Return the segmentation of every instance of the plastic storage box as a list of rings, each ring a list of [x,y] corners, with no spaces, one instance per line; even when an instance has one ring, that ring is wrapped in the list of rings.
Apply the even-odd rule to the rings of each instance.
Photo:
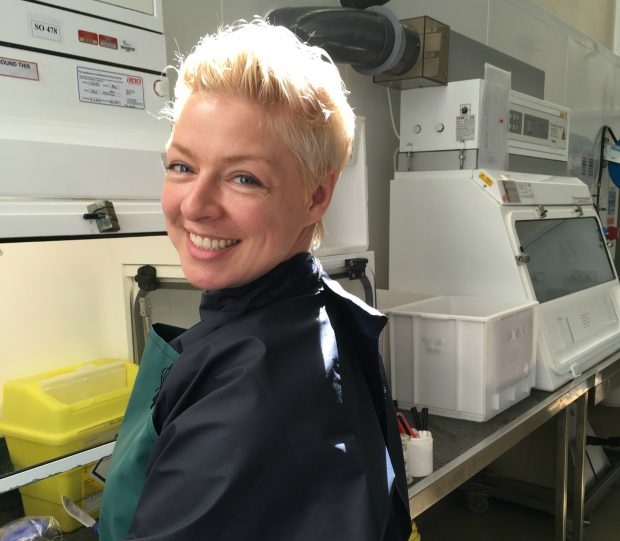
[[[100,359],[94,361],[8,382],[4,386],[4,418],[0,425],[0,430],[5,436],[11,460],[17,470],[112,440],[117,435],[135,379],[138,366],[128,361],[109,359]],[[66,533],[81,526],[66,513],[61,503],[61,495],[67,496],[97,519],[104,482],[93,472],[96,462],[20,488],[25,515],[54,516]]]
[[[425,406],[433,414],[476,421],[484,421],[529,395],[535,380],[535,306],[537,302],[493,298],[440,296],[395,307],[389,310],[392,374],[392,392],[400,407]]]

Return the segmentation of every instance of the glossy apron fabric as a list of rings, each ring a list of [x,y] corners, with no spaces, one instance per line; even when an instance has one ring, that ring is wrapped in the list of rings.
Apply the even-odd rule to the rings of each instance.
[[[152,407],[157,393],[167,372],[179,355],[161,335],[176,335],[184,330],[162,325],[156,325],[150,329],[136,380],[113,453],[105,486],[99,523],[100,537],[102,541],[120,541],[127,535],[145,481],[147,465],[153,445],[157,437],[152,421]]]

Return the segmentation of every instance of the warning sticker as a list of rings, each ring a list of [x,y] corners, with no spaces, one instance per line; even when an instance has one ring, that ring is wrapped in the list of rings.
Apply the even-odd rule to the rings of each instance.
[[[100,46],[112,49],[118,49],[118,41],[117,39],[113,37],[100,34],[99,35],[99,44]]]
[[[77,74],[79,98],[81,102],[130,108],[145,109],[144,96],[144,86],[142,77],[82,67],[77,67]]]
[[[476,125],[475,124],[475,115],[461,115],[456,117],[456,140],[461,141],[474,140],[475,138]]]
[[[4,76],[24,79],[39,80],[38,67],[37,63],[4,57],[0,57],[0,76]]]
[[[479,177],[487,186],[492,187],[494,183],[492,179],[487,176],[484,172],[480,172],[479,175]]]
[[[78,38],[80,42],[89,44],[94,45],[99,45],[98,34],[96,33],[83,30],[78,30]]]
[[[81,505],[84,511],[91,513],[98,511],[100,507],[103,493],[104,483],[98,478],[92,475],[92,471],[97,463],[92,463],[87,465],[83,468],[82,481],[82,492]]]

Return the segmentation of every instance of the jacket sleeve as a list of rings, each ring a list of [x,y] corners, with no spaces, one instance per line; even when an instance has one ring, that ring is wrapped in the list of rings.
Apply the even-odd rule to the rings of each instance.
[[[244,338],[220,348],[214,347],[196,352],[195,371],[185,369],[193,362],[174,366],[163,387],[155,417],[160,433],[153,448],[145,483],[127,539],[181,541],[200,539],[211,541],[246,541],[250,539],[268,539],[272,541],[316,541],[320,539],[337,539],[341,541],[379,541],[383,537],[356,436],[340,420],[338,396],[321,357],[312,344],[283,344],[282,352],[267,352],[263,342],[255,338]],[[293,356],[284,352],[299,351]]]

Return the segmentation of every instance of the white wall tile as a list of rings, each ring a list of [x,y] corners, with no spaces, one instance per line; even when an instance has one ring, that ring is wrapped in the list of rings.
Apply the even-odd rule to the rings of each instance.
[[[615,92],[615,68],[604,55],[600,54],[592,44],[582,43],[569,36],[568,43],[567,105],[572,111],[571,128],[571,133],[582,136],[594,141],[601,126],[610,122],[613,115]]]
[[[163,1],[164,32],[166,39],[168,62],[173,63],[175,53],[178,51],[186,55],[196,43],[201,36],[215,30],[223,22],[222,7],[222,0],[174,0],[174,2],[168,1]]]
[[[566,34],[549,23],[542,9],[525,2],[518,3],[507,0],[494,0],[490,5],[488,45],[544,71],[545,75],[545,99],[560,104],[565,104],[567,40]]]
[[[614,78],[615,82],[614,87],[614,105],[609,124],[617,137],[620,137],[620,64],[616,64],[614,67]]]
[[[263,17],[270,11],[277,8],[288,7],[294,7],[313,6],[318,5],[324,7],[340,7],[339,0],[322,0],[318,2],[305,0],[289,0],[285,1],[273,0],[248,0],[243,2],[238,1],[234,2],[229,1],[224,3],[224,23],[230,23],[240,19],[250,20],[256,15]]]

